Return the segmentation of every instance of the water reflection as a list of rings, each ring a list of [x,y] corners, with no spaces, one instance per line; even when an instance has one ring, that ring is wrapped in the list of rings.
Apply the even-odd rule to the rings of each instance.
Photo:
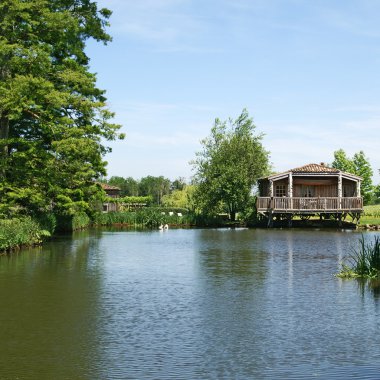
[[[265,263],[266,254],[258,254],[255,242],[252,238],[251,231],[247,229],[218,229],[213,230],[201,230],[199,233],[199,238],[196,242],[199,253],[200,265],[200,270],[205,271],[205,275],[213,280],[224,279],[227,277],[232,277],[236,278],[243,277],[252,276],[263,278],[266,272]]]
[[[265,365],[264,360],[265,347],[263,346],[262,325],[266,318],[262,313],[265,295],[264,282],[267,271],[267,253],[260,250],[257,240],[252,239],[252,234],[250,230],[205,230],[199,232],[199,238],[196,242],[197,255],[199,262],[199,316],[201,346],[204,359],[200,363],[202,378],[238,378],[244,374],[254,374],[261,365]]]
[[[32,249],[1,258],[0,263],[0,337],[2,354],[0,356],[0,379],[58,379],[91,378],[91,370],[95,368],[98,355],[95,335],[97,320],[98,296],[101,280],[101,268],[93,263],[97,259],[89,255],[95,253],[96,239],[83,235],[75,235],[69,240],[62,238],[41,248]],[[84,277],[79,274],[86,273]]]
[[[156,231],[95,230],[61,238],[39,249],[24,251],[12,256],[0,258],[0,335],[2,350],[0,357],[0,379],[47,379],[251,379],[358,378],[373,378],[380,370],[379,343],[380,313],[378,309],[379,283],[368,283],[360,285],[355,281],[342,281],[333,276],[339,264],[359,238],[359,234],[337,231],[283,230],[170,230],[164,233]]]
[[[293,239],[292,234],[288,234],[286,238],[287,242],[288,252],[288,285],[290,291],[293,287],[293,253],[294,249],[293,244]]]
[[[371,294],[376,302],[377,303],[379,303],[380,299],[380,280],[378,279],[356,279],[359,291],[362,296],[363,297],[365,297],[369,294]]]

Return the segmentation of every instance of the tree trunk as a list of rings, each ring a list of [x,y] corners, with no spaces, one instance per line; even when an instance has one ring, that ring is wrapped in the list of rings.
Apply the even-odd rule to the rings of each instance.
[[[237,221],[236,220],[236,211],[230,211],[230,220],[233,222]]]

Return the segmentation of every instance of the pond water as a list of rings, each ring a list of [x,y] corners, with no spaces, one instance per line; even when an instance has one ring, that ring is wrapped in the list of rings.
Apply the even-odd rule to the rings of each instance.
[[[358,245],[359,233],[343,231],[224,229],[172,230],[165,231],[92,230],[58,238],[41,248],[26,250],[0,258],[0,379],[212,379],[380,379],[380,294],[378,286],[361,285],[356,280],[341,280],[335,277],[343,257]],[[379,233],[367,232],[365,238],[371,240]]]

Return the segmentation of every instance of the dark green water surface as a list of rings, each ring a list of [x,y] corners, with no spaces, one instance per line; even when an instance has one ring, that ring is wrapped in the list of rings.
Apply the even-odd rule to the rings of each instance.
[[[340,280],[334,276],[343,257],[358,245],[359,234],[354,232],[303,230],[250,230],[246,229],[192,230],[171,230],[165,231],[92,230],[58,238],[42,247],[0,257],[0,379],[58,379],[165,379],[380,379],[380,292],[377,284],[363,285],[354,280]],[[367,239],[373,239],[378,233],[365,233]]]

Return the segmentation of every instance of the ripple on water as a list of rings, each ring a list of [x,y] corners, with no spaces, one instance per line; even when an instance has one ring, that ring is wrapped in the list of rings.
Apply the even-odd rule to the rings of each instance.
[[[98,232],[89,238],[62,241],[57,245],[47,245],[35,256],[27,252],[10,261],[0,258],[0,302],[8,307],[0,309],[2,347],[6,347],[0,358],[0,379],[22,377],[27,373],[38,373],[38,365],[44,362],[52,364],[45,367],[45,378],[68,378],[101,379],[342,379],[378,379],[380,373],[379,298],[377,293],[352,281],[342,281],[332,275],[337,272],[341,260],[358,240],[358,234],[332,231],[268,230],[170,230],[166,232]],[[9,365],[19,357],[23,359],[18,367]],[[61,366],[55,366],[56,358],[61,358]]]

